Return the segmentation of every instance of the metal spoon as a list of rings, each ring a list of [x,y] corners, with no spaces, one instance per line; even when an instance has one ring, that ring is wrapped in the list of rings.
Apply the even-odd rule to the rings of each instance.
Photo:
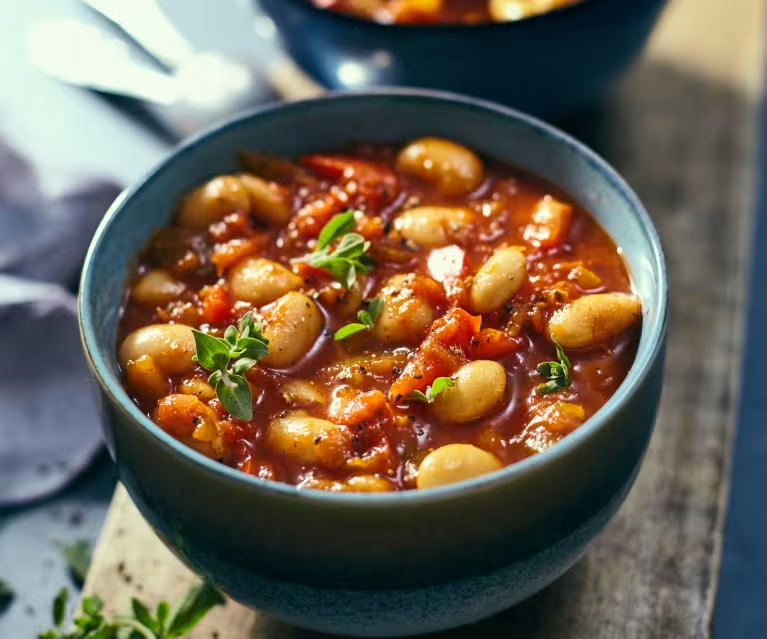
[[[283,57],[273,61],[267,72],[260,72],[257,68],[214,52],[194,53],[192,48],[172,27],[162,13],[152,14],[153,0],[135,0],[131,3],[118,3],[125,6],[146,5],[148,13],[142,16],[146,20],[130,22],[129,13],[117,16],[129,28],[140,22],[144,31],[138,34],[145,46],[166,65],[176,64],[172,72],[160,71],[136,60],[126,43],[90,24],[73,20],[36,24],[28,35],[28,52],[31,62],[45,72],[66,82],[99,91],[127,96],[148,102],[151,112],[180,137],[193,133],[257,103],[272,100],[277,96],[293,99],[317,94],[321,90]],[[150,40],[149,32],[168,46]],[[149,26],[158,16],[158,27],[153,29]],[[111,3],[104,1],[92,0],[103,6]]]
[[[296,99],[315,96],[322,92],[321,88],[298,69],[282,51],[277,41],[276,28],[267,16],[258,12],[249,16],[253,19],[255,38],[262,40],[261,57],[257,64],[213,51],[198,51],[178,30],[164,12],[157,0],[80,0],[85,4],[98,12],[126,32],[151,55],[174,73],[184,87],[184,94],[194,98],[194,102],[217,102],[219,110],[236,112],[246,106],[279,96],[285,99]]]

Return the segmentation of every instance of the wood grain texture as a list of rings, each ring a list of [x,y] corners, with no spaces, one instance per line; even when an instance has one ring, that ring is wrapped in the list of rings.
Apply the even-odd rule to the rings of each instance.
[[[614,521],[575,568],[538,596],[487,622],[438,635],[443,639],[522,637],[526,639],[688,639],[709,637],[718,572],[729,460],[734,426],[746,273],[749,261],[756,174],[757,102],[761,97],[767,4],[760,0],[672,0],[646,56],[601,109],[561,124],[601,152],[632,183],[656,222],[667,253],[672,293],[672,320],[665,391],[656,432],[636,486]],[[125,610],[137,592],[149,602],[179,596],[195,579],[158,540],[140,517],[123,489],[119,487],[86,584],[86,592],[98,592],[112,609]],[[307,639],[320,635],[296,630],[231,603],[213,612],[192,635],[192,639]]]

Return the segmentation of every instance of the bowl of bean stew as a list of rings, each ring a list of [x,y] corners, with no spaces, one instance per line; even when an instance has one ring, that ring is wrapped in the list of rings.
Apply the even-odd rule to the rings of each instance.
[[[573,565],[617,510],[631,487],[649,440],[660,396],[667,317],[667,286],[662,249],[650,219],[626,184],[599,157],[560,131],[520,113],[469,98],[415,89],[341,94],[258,110],[202,135],[183,145],[113,205],[93,240],[81,283],[80,314],[84,347],[102,400],[105,437],[124,484],[144,517],[175,554],[238,601],[301,627],[349,635],[404,636],[454,627],[492,615],[537,592]]]
[[[380,86],[409,86],[453,91],[495,101],[548,119],[564,117],[598,101],[632,64],[642,50],[667,0],[403,0],[256,0],[274,22],[290,55],[314,80],[331,89],[357,89]]]

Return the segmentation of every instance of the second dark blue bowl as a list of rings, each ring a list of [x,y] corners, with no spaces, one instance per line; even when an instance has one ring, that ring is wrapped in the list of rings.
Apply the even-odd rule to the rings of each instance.
[[[259,4],[273,19],[292,57],[313,78],[329,88],[341,89],[396,85],[443,89],[494,100],[543,117],[562,116],[596,100],[623,74],[641,51],[666,0],[591,0],[516,22],[475,25],[431,26],[384,25],[316,8],[307,0],[258,0]]]

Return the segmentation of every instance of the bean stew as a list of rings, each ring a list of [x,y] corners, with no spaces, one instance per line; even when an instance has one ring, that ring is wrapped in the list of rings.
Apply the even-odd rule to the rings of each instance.
[[[172,224],[157,231],[147,244],[126,293],[118,335],[118,357],[127,390],[141,410],[173,437],[212,459],[258,477],[321,490],[375,492],[436,487],[487,473],[544,451],[575,430],[612,396],[633,364],[641,328],[641,306],[618,248],[586,211],[549,184],[445,139],[425,138],[402,145],[355,144],[341,150],[289,160],[253,152],[241,153],[242,173],[214,177],[181,199]]]
[[[471,24],[515,21],[546,13],[568,5],[572,5],[586,0],[311,0],[315,6],[385,24]]]

